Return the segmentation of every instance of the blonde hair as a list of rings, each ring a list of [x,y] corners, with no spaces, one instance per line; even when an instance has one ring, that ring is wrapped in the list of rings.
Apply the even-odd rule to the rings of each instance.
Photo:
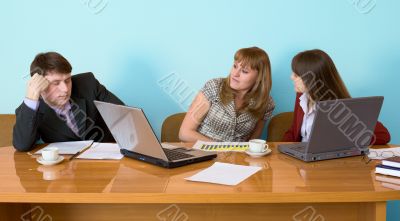
[[[268,105],[269,96],[272,85],[271,74],[271,67],[269,57],[265,51],[257,47],[252,47],[248,48],[243,48],[237,51],[234,56],[234,62],[240,62],[242,67],[249,67],[254,70],[258,72],[257,78],[252,88],[248,91],[244,97],[244,103],[243,107],[238,111],[243,112],[248,112],[258,119],[262,119]],[[219,94],[221,100],[224,105],[226,105],[234,99],[236,91],[230,87],[230,78],[229,76],[224,79],[221,90]],[[250,105],[251,100],[255,101]]]

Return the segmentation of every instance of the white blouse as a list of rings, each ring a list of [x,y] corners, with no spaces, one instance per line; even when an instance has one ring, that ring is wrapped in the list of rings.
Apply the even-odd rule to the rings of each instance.
[[[308,142],[310,137],[310,135],[314,120],[315,116],[316,108],[315,103],[310,110],[309,108],[308,110],[308,95],[307,93],[303,93],[303,95],[299,97],[300,101],[300,105],[304,113],[301,129],[302,142]]]

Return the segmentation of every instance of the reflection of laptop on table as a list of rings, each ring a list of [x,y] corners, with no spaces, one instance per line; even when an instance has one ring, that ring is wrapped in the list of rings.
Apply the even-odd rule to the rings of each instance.
[[[163,148],[157,138],[142,109],[113,104],[99,101],[94,101],[95,104],[106,124],[121,149],[121,153],[125,156],[157,165],[163,167],[172,168],[198,162],[212,159],[218,156],[214,153],[206,152],[198,150],[182,148],[169,149]]]
[[[341,99],[317,102],[316,112],[309,140],[309,142],[305,142],[292,144],[284,144],[278,145],[278,151],[307,162],[312,161],[331,159],[360,155],[368,153],[368,148],[374,135],[374,131],[383,101],[384,97],[366,97],[364,98],[357,98]]]

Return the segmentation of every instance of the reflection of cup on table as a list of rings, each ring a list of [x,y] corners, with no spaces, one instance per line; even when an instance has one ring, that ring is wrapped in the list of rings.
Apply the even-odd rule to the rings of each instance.
[[[43,166],[42,165],[38,167],[37,170],[38,171],[44,174],[42,176],[43,180],[54,180],[59,179],[62,175],[62,170],[66,169],[65,168],[65,166],[61,165],[55,166],[53,167]]]
[[[249,166],[253,166],[262,167],[264,169],[269,169],[270,167],[268,161],[263,158],[262,158],[247,157],[243,160],[249,164]]]
[[[249,140],[249,151],[255,153],[262,153],[268,150],[269,147],[268,146],[266,143],[266,141],[261,139],[251,139],[253,140]]]
[[[48,148],[44,148],[42,151],[42,157],[44,161],[56,161],[59,157],[59,149],[56,147],[50,147]]]

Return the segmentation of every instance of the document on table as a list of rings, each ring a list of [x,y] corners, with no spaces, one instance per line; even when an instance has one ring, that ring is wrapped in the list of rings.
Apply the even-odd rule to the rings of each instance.
[[[381,160],[384,159],[394,156],[400,156],[400,147],[393,147],[391,148],[387,148],[375,149],[371,148],[369,149],[369,153],[368,157],[371,159]]]
[[[80,141],[64,142],[60,142],[52,143],[34,153],[35,154],[41,154],[43,149],[53,147],[57,147],[59,150],[59,154],[75,154],[88,147],[93,144],[93,140],[89,140],[87,141]]]
[[[170,144],[170,143],[163,142],[162,144],[161,142],[162,148],[170,149],[181,148],[182,148],[182,146],[178,146]]]
[[[120,148],[118,144],[112,143],[100,143],[94,142],[90,148],[78,156],[77,159],[114,159],[119,160],[123,158],[123,156],[120,152]]]
[[[249,146],[249,142],[207,142],[198,140],[193,146],[193,149],[196,149],[204,151],[223,152],[230,151],[239,152],[243,152],[247,150]]]
[[[249,166],[238,165],[225,163],[216,162],[210,167],[201,171],[193,176],[185,178],[185,179],[190,181],[205,182],[218,184],[229,185],[236,185],[243,181],[260,170],[261,170],[261,167]]]

